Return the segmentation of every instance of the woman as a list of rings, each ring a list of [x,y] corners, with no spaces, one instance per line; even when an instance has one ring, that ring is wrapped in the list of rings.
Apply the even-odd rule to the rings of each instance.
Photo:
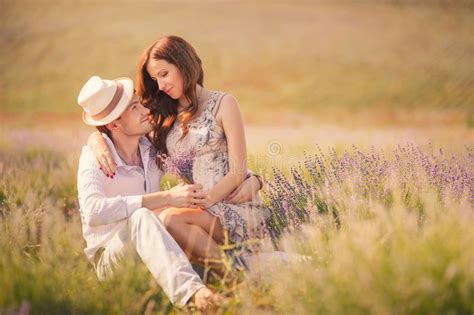
[[[176,157],[182,152],[193,151],[193,182],[202,185],[207,193],[204,212],[200,209],[166,209],[160,216],[170,232],[185,251],[195,257],[220,260],[219,244],[224,243],[227,235],[232,243],[238,243],[261,236],[263,224],[269,212],[262,202],[256,198],[252,201],[233,204],[229,202],[228,197],[235,197],[237,188],[247,176],[247,156],[243,122],[237,101],[233,96],[206,89],[203,84],[204,75],[201,61],[193,47],[182,38],[174,36],[165,36],[154,43],[143,53],[139,66],[137,93],[144,105],[150,109],[155,128],[151,139],[158,151],[171,157]],[[98,136],[94,145],[106,148]],[[203,242],[207,235],[213,236]]]

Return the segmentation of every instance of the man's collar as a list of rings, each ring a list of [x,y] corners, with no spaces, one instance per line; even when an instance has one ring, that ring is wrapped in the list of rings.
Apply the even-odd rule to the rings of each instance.
[[[143,149],[143,153],[144,152],[152,147],[152,144],[146,136],[142,136],[139,140],[139,144],[141,149]]]
[[[121,159],[117,151],[113,142],[106,133],[102,133],[102,135],[111,151],[113,159],[116,162],[117,166],[125,167],[129,166]],[[140,153],[142,157],[142,158],[147,155],[144,154],[149,151],[152,146],[151,142],[144,136],[140,137],[139,142]],[[145,163],[145,160],[141,162]]]

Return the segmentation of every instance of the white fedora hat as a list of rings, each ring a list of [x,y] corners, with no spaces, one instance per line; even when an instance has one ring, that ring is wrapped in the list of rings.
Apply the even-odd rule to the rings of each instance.
[[[83,109],[83,119],[86,124],[94,126],[100,126],[105,125],[119,118],[133,97],[134,91],[133,81],[128,78],[120,78],[112,80],[104,80],[97,76],[92,76],[82,88],[77,99],[79,104]]]

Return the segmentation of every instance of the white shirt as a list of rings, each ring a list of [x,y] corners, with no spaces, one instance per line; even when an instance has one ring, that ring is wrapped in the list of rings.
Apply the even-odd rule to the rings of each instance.
[[[107,144],[111,150],[113,158],[117,165],[115,178],[109,178],[100,170],[92,151],[87,145],[83,147],[79,162],[78,175],[78,194],[84,239],[86,240],[87,245],[85,252],[89,260],[93,262],[95,252],[112,238],[115,232],[125,225],[128,217],[142,205],[142,195],[150,193],[160,191],[160,183],[163,173],[156,165],[156,151],[146,137],[142,137],[139,142],[139,148],[143,167],[126,165],[118,154],[111,140],[103,133]]]

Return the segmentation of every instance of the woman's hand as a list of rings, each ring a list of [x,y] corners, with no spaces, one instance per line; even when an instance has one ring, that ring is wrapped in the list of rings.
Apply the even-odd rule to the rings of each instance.
[[[203,192],[202,185],[186,185],[180,184],[168,190],[169,198],[169,204],[171,207],[182,208],[195,208],[204,206],[206,201],[206,194],[207,193]]]
[[[255,200],[258,192],[261,188],[260,182],[256,176],[251,176],[241,183],[225,200],[225,202],[235,204]]]
[[[88,145],[92,150],[98,164],[100,168],[106,176],[111,177],[115,176],[115,170],[116,164],[113,159],[111,151],[105,141],[105,140],[100,132],[96,131],[89,136],[88,141]]]
[[[211,200],[209,197],[209,196],[208,194],[204,202],[204,203],[200,208],[204,210],[208,209],[209,208],[215,204],[216,202]]]

